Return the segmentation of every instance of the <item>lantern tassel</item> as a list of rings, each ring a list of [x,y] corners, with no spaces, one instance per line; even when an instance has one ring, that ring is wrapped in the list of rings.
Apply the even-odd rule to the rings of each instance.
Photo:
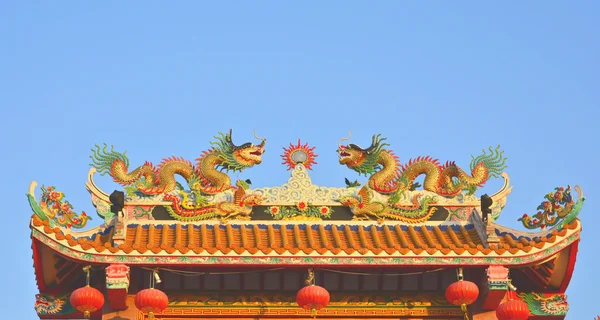
[[[89,319],[90,317],[90,312],[88,311],[84,311],[84,315],[83,313],[85,319]]]
[[[154,313],[150,311],[149,313],[148,311],[148,318],[150,319],[154,319],[155,317],[154,318]]]
[[[311,310],[311,316],[314,318],[312,319],[316,319],[317,313],[317,309],[313,308]]]
[[[469,320],[468,313],[467,305],[463,303],[462,305],[461,303],[461,309],[464,313],[464,320]]]

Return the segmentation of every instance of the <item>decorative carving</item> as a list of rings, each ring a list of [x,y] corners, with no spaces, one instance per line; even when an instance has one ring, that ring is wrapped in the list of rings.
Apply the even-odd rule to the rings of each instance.
[[[531,314],[535,315],[546,316],[563,316],[567,314],[569,307],[567,301],[567,297],[562,294],[546,295],[539,293],[535,293],[522,293],[518,295],[528,306]]]
[[[284,153],[282,157],[284,161],[282,164],[288,165],[288,170],[295,168],[298,164],[302,163],[307,170],[312,170],[312,165],[317,164],[313,159],[318,156],[314,152],[315,147],[309,147],[307,143],[302,146],[299,138],[297,145],[290,144],[289,149],[284,147]]]
[[[35,309],[39,316],[46,315],[64,315],[71,314],[77,312],[74,307],[70,304],[69,299],[70,293],[55,296],[46,294],[36,294]]]
[[[262,188],[254,189],[254,193],[263,198],[265,203],[277,205],[294,205],[299,202],[302,201],[316,205],[334,205],[338,204],[337,199],[356,192],[354,189],[322,187],[313,185],[305,166],[299,162],[292,171],[292,175],[288,182],[279,187]]]
[[[166,194],[163,200],[172,202],[172,206],[165,207],[168,213],[174,218],[181,221],[191,221],[204,220],[212,218],[219,218],[224,221],[234,218],[245,220],[249,219],[253,207],[262,203],[263,199],[258,194],[246,194],[246,186],[239,179],[236,184],[237,188],[233,194],[233,198],[229,201],[224,201],[216,203],[208,202],[204,199],[200,201],[196,200],[196,204],[188,205],[187,197],[188,193],[182,193],[183,199],[174,194]]]
[[[509,271],[506,267],[502,266],[492,265],[486,271],[488,281],[487,281],[489,289],[506,291],[508,287],[509,277]]]
[[[127,308],[127,295],[130,281],[129,274],[130,269],[127,265],[121,264],[112,264],[106,268],[106,286],[110,305],[112,310],[123,310]]]
[[[110,203],[92,193],[92,203],[96,209],[97,215],[104,219],[104,222],[108,224],[115,216],[115,215],[110,209]]]
[[[129,161],[125,153],[114,152],[114,147],[108,152],[106,143],[102,149],[98,146],[93,150],[92,165],[103,175],[107,173],[118,183],[127,186],[126,190],[130,196],[135,195],[142,196],[168,193],[178,188],[183,189],[175,180],[175,174],[182,176],[187,182],[191,190],[201,192],[205,194],[215,194],[231,188],[231,183],[228,175],[219,171],[219,169],[224,170],[240,171],[261,163],[266,139],[256,137],[262,141],[257,147],[250,142],[237,147],[232,141],[231,129],[228,134],[219,133],[216,141],[210,142],[214,147],[204,153],[197,159],[195,165],[185,159],[173,157],[165,159],[155,168],[149,161],[129,173]]]
[[[169,308],[202,307],[220,306],[223,307],[237,306],[276,307],[297,307],[294,295],[288,295],[259,293],[243,295],[228,294],[221,292],[195,295],[171,295],[169,301]],[[386,307],[406,308],[415,307],[447,307],[451,306],[443,296],[433,295],[421,295],[415,296],[399,295],[389,294],[391,295],[364,294],[332,293],[330,303],[327,308],[360,307],[358,306],[379,308]]]
[[[106,281],[107,289],[124,289],[128,290],[130,278],[129,273],[130,269],[127,265],[121,264],[112,264],[106,268]]]
[[[143,220],[154,220],[154,219],[151,213],[154,208],[153,206],[135,206],[130,208],[128,216],[128,219]]]
[[[330,218],[332,210],[329,206],[314,206],[307,202],[302,201],[293,206],[272,206],[266,209],[265,208],[265,212],[271,214],[272,217],[277,220],[320,220]]]
[[[496,310],[506,295],[509,285],[509,271],[506,267],[499,265],[490,265],[486,271],[487,276],[483,283],[483,289],[481,301],[482,301],[482,306],[484,310]]]
[[[398,205],[394,202],[399,200],[393,197],[389,198],[387,203],[372,200],[369,189],[366,186],[361,188],[358,193],[358,197],[352,196],[343,197],[339,201],[344,205],[350,207],[355,216],[354,219],[359,220],[371,219],[383,222],[385,218],[412,223],[417,223],[427,221],[438,208],[429,206],[437,199],[434,197],[424,197],[421,201],[421,195],[416,195],[412,200],[412,206],[404,206]]]
[[[470,166],[471,172],[470,176],[453,162],[447,162],[443,165],[439,164],[438,160],[430,157],[420,157],[400,166],[398,159],[391,150],[385,149],[389,144],[383,142],[387,138],[381,138],[381,134],[373,136],[371,147],[364,149],[354,144],[344,146],[340,144],[338,150],[340,164],[345,165],[361,174],[370,175],[368,183],[369,188],[381,193],[388,194],[400,191],[413,190],[420,186],[415,180],[420,174],[425,174],[423,189],[443,196],[454,197],[466,191],[467,195],[471,195],[491,177],[498,177],[505,168],[506,158],[503,157],[503,151],[499,151],[499,146],[495,149],[489,148],[490,155],[484,150],[483,154],[473,158]]]
[[[64,200],[65,194],[57,190],[52,186],[48,186],[46,189],[43,185],[41,186],[42,194],[39,203],[35,200],[34,191],[38,183],[34,181],[30,185],[29,193],[27,195],[31,208],[38,217],[45,221],[49,221],[51,227],[60,226],[66,228],[71,228],[71,227],[79,229],[85,227],[87,221],[92,219],[83,211],[78,215],[73,211],[73,207],[68,201]]]
[[[560,229],[565,223],[569,223],[577,217],[582,207],[585,198],[580,187],[575,185],[575,190],[577,191],[579,198],[575,204],[575,202],[571,194],[571,187],[568,185],[566,189],[563,187],[557,187],[554,192],[551,192],[544,196],[545,200],[537,208],[538,212],[532,216],[525,214],[519,219],[527,229],[531,229],[551,227],[555,226]]]

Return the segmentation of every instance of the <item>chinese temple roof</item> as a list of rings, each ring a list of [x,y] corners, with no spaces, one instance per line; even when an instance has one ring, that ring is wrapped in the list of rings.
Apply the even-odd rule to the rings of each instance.
[[[202,154],[195,163],[179,158],[166,158],[157,167],[148,161],[134,170],[124,153],[99,147],[93,150],[92,165],[86,185],[98,215],[105,221],[102,225],[83,232],[72,231],[83,228],[91,217],[85,213],[77,214],[62,192],[51,186],[42,186],[39,201],[35,195],[36,182],[31,184],[28,197],[34,213],[31,222],[34,255],[49,250],[71,260],[100,264],[123,263],[134,265],[163,264],[184,265],[337,265],[342,266],[397,265],[505,265],[522,266],[544,263],[578,244],[581,228],[578,216],[585,198],[576,185],[577,198],[571,195],[571,188],[557,188],[546,196],[535,215],[518,217],[525,228],[538,231],[521,231],[509,229],[496,223],[512,190],[502,150],[492,148],[472,159],[469,173],[450,161],[443,163],[429,157],[420,157],[402,165],[380,135],[374,135],[371,147],[338,144],[339,163],[367,177],[364,183],[347,179],[343,187],[316,186],[311,182],[309,171],[316,163],[314,149],[306,144],[290,144],[281,157],[292,175],[287,182],[279,186],[252,189],[250,179],[233,181],[224,171],[241,171],[261,163],[267,140],[260,138],[260,144],[233,145],[230,133],[217,136],[212,148]],[[109,174],[124,189],[108,195],[95,184],[94,176]],[[476,192],[491,178],[503,178],[502,188],[490,196],[475,196]],[[175,181],[175,175],[182,176],[188,185],[184,186]],[[425,175],[422,186],[415,179]]]
[[[132,256],[130,264],[147,263],[138,255],[169,257],[165,262],[186,261],[185,257],[201,255],[205,256],[258,258],[255,262],[269,264],[268,260],[260,259],[266,257],[337,257],[354,258],[354,264],[370,264],[370,260],[364,258],[417,257],[430,257],[416,260],[424,264],[448,263],[448,257],[470,258],[473,264],[499,262],[506,264],[520,264],[545,258],[572,243],[578,238],[581,227],[577,220],[565,225],[561,230],[551,230],[540,233],[525,233],[507,232],[495,227],[494,233],[498,238],[498,242],[486,243],[486,239],[473,224],[439,225],[378,225],[359,223],[340,225],[293,222],[282,224],[278,223],[206,224],[199,225],[178,223],[164,224],[149,223],[128,225],[124,243],[114,246],[112,239],[115,231],[112,227],[79,237],[73,233],[66,233],[60,228],[51,226],[35,216],[32,221],[34,237],[44,243],[71,248],[62,252],[85,261],[86,253],[101,254],[106,262],[123,260],[123,256]],[[236,259],[220,259],[224,262],[236,263]],[[332,260],[325,264],[337,264]],[[93,261],[98,260],[86,255]]]

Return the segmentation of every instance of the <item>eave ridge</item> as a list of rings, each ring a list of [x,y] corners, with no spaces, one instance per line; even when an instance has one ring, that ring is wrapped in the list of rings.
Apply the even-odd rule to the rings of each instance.
[[[555,228],[543,230],[540,230],[536,232],[519,230],[497,224],[494,223],[495,233],[499,236],[509,234],[515,237],[525,237],[531,239],[535,238],[550,237],[556,235],[560,236],[565,233],[564,230],[572,230],[581,229],[580,219],[577,218],[569,223],[562,226],[562,228]]]
[[[86,230],[82,231],[77,231],[59,226],[51,227],[47,220],[43,220],[35,214],[33,214],[30,221],[30,226],[31,230],[40,228],[41,226],[44,233],[49,234],[53,233],[55,234],[74,239],[90,239],[94,238],[98,236],[105,236],[109,235],[114,226],[105,224]]]
[[[244,225],[248,226],[259,225],[273,225],[277,226],[282,225],[328,226],[332,225],[339,226],[361,226],[365,227],[372,226],[381,227],[386,226],[409,226],[418,227],[422,226],[426,227],[445,226],[468,226],[474,223],[470,221],[431,221],[419,223],[405,223],[401,221],[386,221],[382,223],[377,223],[376,221],[338,220],[307,221],[297,220],[235,220],[224,223],[215,220],[211,220],[196,222],[192,222],[173,220],[138,220],[124,223],[127,225],[170,225],[168,226],[181,225],[186,226],[191,224],[197,226],[205,225],[209,226],[216,225],[231,226],[238,227]]]

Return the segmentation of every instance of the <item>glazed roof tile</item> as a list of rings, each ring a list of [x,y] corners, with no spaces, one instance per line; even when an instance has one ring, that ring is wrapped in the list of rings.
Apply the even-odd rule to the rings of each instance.
[[[568,229],[578,228],[577,219],[560,230],[550,230],[546,235],[533,237],[519,236],[495,229],[500,242],[485,246],[477,231],[473,225],[423,225],[419,226],[405,225],[366,225],[284,224],[200,224],[129,224],[126,228],[126,237],[124,243],[116,246],[112,243],[113,227],[88,236],[77,237],[63,232],[61,228],[51,228],[46,221],[42,221],[34,215],[32,222],[35,227],[43,227],[45,234],[54,234],[57,240],[66,240],[69,246],[80,246],[83,251],[102,253],[174,254],[178,253],[185,254],[189,252],[213,254],[219,252],[226,254],[232,252],[251,255],[261,252],[265,254],[296,254],[300,252],[307,254],[337,254],[341,252],[348,254],[397,254],[422,253],[447,255],[469,253],[473,255],[480,253],[486,255],[493,252],[497,254],[525,252],[529,252],[534,248],[541,249],[547,243],[554,243],[558,238],[566,235]]]

